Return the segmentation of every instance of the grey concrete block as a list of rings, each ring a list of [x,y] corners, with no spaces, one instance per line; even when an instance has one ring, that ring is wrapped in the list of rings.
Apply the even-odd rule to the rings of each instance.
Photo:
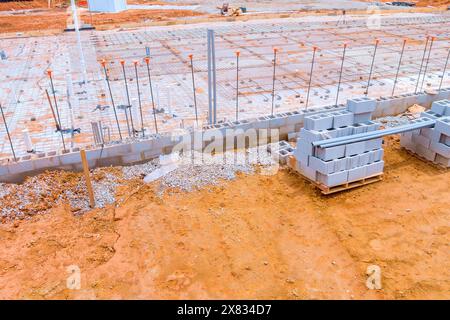
[[[327,148],[316,148],[316,152],[315,155],[319,158],[325,161],[333,160],[336,159],[344,157],[345,155],[346,145],[341,145],[343,146],[339,146]]]
[[[320,173],[317,173],[317,180],[321,183],[329,187],[332,187],[346,183],[348,178],[348,171],[346,170],[347,171],[336,172],[332,174],[325,175]]]
[[[366,173],[366,177],[368,177],[376,175],[383,173],[384,167],[384,161],[378,161],[380,162],[376,162],[366,165],[365,167]]]
[[[345,145],[345,156],[350,156],[364,153],[366,150],[366,141],[362,141],[360,142],[352,143]]]
[[[421,129],[420,130],[420,135],[421,135],[431,140],[434,129],[435,128],[423,128]]]
[[[360,123],[370,121],[372,118],[372,113],[370,112],[366,112],[368,113],[355,114],[354,117],[354,123]]]
[[[448,146],[450,146],[450,136],[441,135],[440,140],[439,138],[439,142],[440,142]]]
[[[382,144],[383,140],[382,138],[377,138],[379,139],[373,139],[365,141],[365,151],[371,151],[373,150],[382,148]]]
[[[281,127],[287,124],[286,121],[286,117],[282,116],[270,115],[268,116],[269,122],[269,126],[270,128],[277,127]]]
[[[440,155],[447,158],[450,158],[450,147],[442,143],[438,142],[432,142],[430,146],[430,149]]]
[[[312,144],[306,140],[302,138],[301,138],[297,140],[297,149],[303,153],[309,155],[314,155],[314,148]]]
[[[31,160],[26,160],[28,161],[24,161],[12,162],[7,165],[8,173],[11,174],[20,174],[26,172],[32,171],[34,170],[33,161]]]
[[[303,164],[307,166],[309,166],[309,155],[303,152],[301,152],[301,150],[296,148],[293,152],[293,155],[297,161],[302,163]]]
[[[358,161],[358,166],[364,166],[370,163],[370,154],[374,151],[368,151],[363,153],[358,156],[359,160]]]
[[[445,115],[447,107],[450,106],[450,101],[448,100],[441,100],[437,101],[434,101],[431,106],[431,112],[432,110],[435,114],[444,115]]]
[[[60,156],[60,163],[63,165],[70,165],[75,164],[81,162],[81,157],[79,152],[72,152]]]
[[[346,127],[341,127],[336,129],[337,133],[337,137],[349,136],[350,135],[354,134],[353,132],[353,128],[352,126],[348,126]]]
[[[416,144],[415,147],[415,152],[419,155],[430,161],[435,162],[436,152],[430,149],[426,148],[421,145]]]
[[[301,123],[303,123],[304,119],[304,115],[297,111],[293,111],[291,112],[287,112],[291,114],[287,117],[286,121],[286,125],[295,125]]]
[[[428,148],[430,147],[431,140],[426,137],[422,135],[413,134],[412,137],[412,142],[416,144],[422,145],[423,147]]]
[[[355,168],[359,166],[359,160],[360,156],[358,155],[352,155],[354,156],[349,156],[344,159],[347,159],[346,168],[348,170]]]
[[[437,120],[435,125],[435,129],[443,134],[447,136],[450,136],[450,117],[445,117],[447,118],[442,118]]]
[[[363,179],[366,175],[366,167],[364,166],[360,167],[357,167],[348,171],[348,182],[350,182]]]
[[[376,110],[376,103],[377,103],[375,99],[373,99],[365,97],[362,97],[360,98],[349,99],[347,102],[347,110],[352,112],[356,114],[370,113]]]
[[[366,133],[368,126],[363,123],[356,123],[352,126],[353,128],[353,134],[355,134]]]
[[[300,163],[300,174],[301,172],[304,176],[313,181],[317,181],[317,177],[318,175],[317,171],[316,171],[312,168],[303,164],[304,163]]]
[[[338,128],[352,125],[354,122],[354,115],[352,112],[346,111],[338,111],[336,112],[332,112],[331,115],[333,115],[333,128]]]
[[[330,174],[334,172],[335,164],[333,160],[328,161],[324,161],[318,158],[310,156],[309,159],[309,166],[313,169],[321,173],[326,174]]]
[[[380,148],[380,149],[372,151],[373,154],[374,152],[374,162],[377,162],[383,160],[384,154],[384,149]]]
[[[450,158],[447,158],[441,155],[437,154],[435,160],[435,162],[442,165],[446,167],[450,167]]]
[[[363,124],[367,127],[367,131],[365,132],[370,132],[378,130],[380,128],[380,124],[379,122],[371,121],[366,121],[368,122],[363,122]]]
[[[327,113],[322,113],[324,114],[318,114],[307,116],[305,116],[304,121],[304,128],[308,130],[316,130],[316,131],[329,129],[333,128],[333,116]]]
[[[335,165],[334,170],[334,172],[338,172],[343,171],[347,169],[347,158],[340,158],[342,159],[337,159],[333,160],[333,161]]]
[[[438,119],[442,117],[441,115],[436,113],[431,110],[427,110],[427,111],[421,113],[420,116],[422,118],[434,119]]]

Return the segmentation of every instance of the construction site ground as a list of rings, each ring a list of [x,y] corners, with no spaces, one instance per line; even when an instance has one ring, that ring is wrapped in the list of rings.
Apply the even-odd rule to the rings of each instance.
[[[129,299],[133,298],[214,299],[248,298],[255,299],[450,299],[450,228],[449,224],[450,170],[435,167],[414,157],[401,148],[397,137],[385,138],[385,173],[383,181],[327,197],[323,196],[309,183],[287,169],[282,169],[272,176],[256,174],[240,175],[233,180],[192,192],[170,191],[159,197],[155,192],[154,185],[135,180],[118,190],[117,205],[91,211],[81,215],[74,215],[67,204],[52,208],[47,214],[34,216],[28,219],[5,222],[0,225],[0,298],[25,299]],[[369,265],[380,265],[382,274],[382,290],[366,289],[366,270]],[[81,290],[71,290],[66,287],[69,266],[75,266],[81,270]]]

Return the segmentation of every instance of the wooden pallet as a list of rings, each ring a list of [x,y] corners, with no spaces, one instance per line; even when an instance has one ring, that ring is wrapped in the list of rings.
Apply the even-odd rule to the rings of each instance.
[[[373,183],[378,182],[382,180],[383,173],[366,177],[365,178],[349,182],[340,185],[329,187],[321,183],[312,180],[304,176],[293,167],[294,160],[290,157],[288,160],[288,166],[295,172],[300,176],[312,184],[319,189],[320,189],[322,194],[327,195],[359,187]]]

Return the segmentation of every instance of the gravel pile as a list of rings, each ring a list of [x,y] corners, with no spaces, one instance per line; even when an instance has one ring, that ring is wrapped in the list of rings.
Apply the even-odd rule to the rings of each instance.
[[[80,214],[89,210],[89,203],[84,176],[78,173],[55,171],[28,178],[23,184],[8,184],[0,183],[0,218],[8,220],[16,218],[23,218],[39,214],[44,214],[57,204],[68,203],[74,212]],[[255,165],[269,167],[276,164],[267,152],[267,145],[262,147],[239,151],[230,151],[223,154],[213,156],[197,153],[187,156],[182,156],[177,163],[178,168],[168,173],[159,179],[161,195],[167,188],[177,188],[184,191],[191,191],[210,185],[217,185],[222,180],[230,180],[235,178],[237,173],[252,174],[255,170]],[[161,167],[158,159],[146,163],[113,169],[107,168],[100,168],[92,171],[94,194],[97,207],[102,208],[116,201],[115,195],[118,186],[125,185],[130,179],[142,179],[148,174]]]

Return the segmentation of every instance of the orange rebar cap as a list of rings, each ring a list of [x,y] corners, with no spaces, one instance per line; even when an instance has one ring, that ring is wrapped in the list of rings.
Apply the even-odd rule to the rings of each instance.
[[[135,66],[138,65],[138,61],[136,60],[134,61],[133,62],[133,63]]]
[[[274,47],[276,48],[273,48],[273,51],[276,52],[278,51],[278,48]]]
[[[125,63],[125,61],[124,60],[120,60],[120,64],[123,66]]]
[[[193,58],[193,54],[189,54],[188,56],[191,60]]]
[[[103,58],[100,62],[100,63],[104,68],[106,65],[106,60],[104,59]]]
[[[146,63],[147,64],[149,64],[150,60],[150,57],[145,57],[144,60]]]
[[[47,73],[48,76],[51,76],[52,74],[52,70],[51,69],[47,69],[46,73]]]
[[[239,57],[240,55],[240,51],[236,51],[236,56]]]
[[[313,50],[315,51],[319,48],[317,46],[313,46]]]
[[[344,43],[343,46],[345,48],[349,45],[346,43]]]
[[[380,41],[380,39],[376,38],[375,41],[375,42],[377,45]]]

